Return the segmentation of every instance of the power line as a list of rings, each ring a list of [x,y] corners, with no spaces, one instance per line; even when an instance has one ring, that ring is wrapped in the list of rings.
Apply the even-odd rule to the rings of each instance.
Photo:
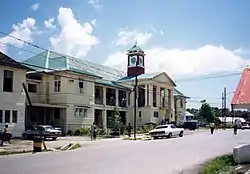
[[[177,82],[184,81],[202,80],[209,79],[219,78],[232,76],[239,75],[242,73],[227,73],[229,74],[217,75],[201,77],[197,77],[189,78],[184,79],[176,80]],[[23,42],[36,48],[40,49],[44,51],[51,51],[47,49],[32,43],[16,37],[1,31],[0,32],[2,34],[8,36],[19,41]],[[67,58],[71,58],[71,60],[79,63],[75,56],[73,57],[69,55],[57,53],[58,52],[53,52],[53,53],[58,55],[61,56],[63,55],[69,57]],[[90,65],[83,62],[80,62],[91,68],[95,69],[99,71],[103,71],[103,70],[96,67]],[[117,74],[106,71],[106,72],[103,73],[112,74],[110,75],[116,76],[121,78],[123,76],[121,76]],[[124,74],[126,73],[118,70],[120,72]],[[138,80],[140,81],[139,78]],[[115,68],[114,70],[116,70]]]
[[[32,54],[43,58],[47,58],[47,57],[37,53],[30,51],[27,50],[10,44],[4,43],[0,41],[0,43],[4,44],[4,45],[12,47],[16,49],[20,49],[21,50]],[[54,71],[58,71],[58,70],[50,68],[48,68],[41,66],[31,64],[23,62],[19,62],[22,64],[24,64],[24,65],[33,67],[47,70]],[[71,79],[76,80],[80,80],[77,78],[69,77],[67,76],[55,74],[58,76]],[[147,89],[143,88],[145,87],[139,86],[138,87],[138,88],[146,90],[149,90],[151,94],[152,92],[153,94],[153,90]],[[190,96],[190,98],[202,99],[206,99],[206,97],[196,97]],[[97,81],[95,81],[83,79],[83,81],[90,82],[92,82],[93,83]],[[59,61],[63,63],[65,63],[59,59],[54,60],[57,61]],[[160,96],[160,92],[156,92],[158,96],[159,94]],[[49,72],[45,72],[43,73],[48,73],[49,75]]]
[[[242,74],[240,73],[230,73],[228,74],[218,75],[202,77],[198,77],[183,79],[178,80],[178,81],[182,81],[199,80],[215,78],[226,77],[236,75]],[[0,31],[0,33],[8,36],[12,38],[30,45],[36,48],[43,49],[41,50],[47,51],[51,51],[44,48],[34,44],[21,39],[5,33]],[[41,56],[45,58],[47,58],[46,57],[34,52],[30,51],[27,50],[19,47],[17,47],[13,45],[1,42],[2,44],[19,49],[26,52],[33,54],[37,56]],[[38,68],[45,69],[53,71],[59,71],[56,69],[47,68],[35,65],[28,64],[23,62],[20,62],[25,65],[34,67]],[[71,59],[71,60],[79,63],[78,61],[77,59],[71,56],[63,54],[58,54],[60,53],[52,52],[60,56],[64,55]],[[104,71],[101,69],[99,69],[93,66],[88,66],[90,65],[86,64],[85,65],[98,70],[99,71]],[[113,73],[107,72],[106,71],[103,73],[107,73],[112,74],[112,75],[121,77],[122,76]],[[192,98],[196,98],[205,99],[205,97],[190,97]],[[95,82],[97,81],[92,81],[84,79],[84,81],[89,82]],[[72,79],[72,77],[68,77],[66,76],[60,75],[61,77],[70,78]],[[58,59],[55,61],[59,61],[63,62],[62,61]],[[158,91],[156,95],[160,95]],[[80,63],[84,63],[85,62],[80,62]],[[74,80],[78,80],[80,79],[76,79]],[[149,90],[148,88],[147,90]],[[152,92],[151,90],[150,92]]]

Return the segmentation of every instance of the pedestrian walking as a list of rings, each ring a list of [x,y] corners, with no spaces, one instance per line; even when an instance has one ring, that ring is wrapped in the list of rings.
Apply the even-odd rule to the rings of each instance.
[[[237,120],[235,120],[235,122],[233,126],[233,129],[234,135],[237,135],[237,128],[238,130]]]
[[[93,124],[91,126],[91,140],[96,140],[97,134],[97,125],[96,127],[95,122],[93,122]]]
[[[215,125],[214,123],[210,123],[210,131],[212,135],[214,133]]]
[[[132,128],[131,123],[128,123],[128,125],[126,129],[128,134],[129,139],[131,136]]]

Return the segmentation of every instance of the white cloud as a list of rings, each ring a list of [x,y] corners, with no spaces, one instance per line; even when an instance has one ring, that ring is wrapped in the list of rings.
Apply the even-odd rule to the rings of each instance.
[[[88,3],[89,4],[93,7],[96,8],[100,8],[101,6],[99,0],[89,0]]]
[[[40,5],[39,3],[35,3],[37,4],[33,4],[31,7],[31,9],[35,11],[39,9]]]
[[[233,52],[236,54],[241,55],[249,55],[250,54],[250,50],[242,48],[237,48],[239,49],[235,49]]]
[[[96,26],[96,19],[94,19],[90,22],[95,28]]]
[[[35,19],[31,18],[27,18],[20,23],[14,24],[12,26],[13,31],[10,33],[8,34],[17,38],[19,38],[28,42],[33,42],[33,38],[34,32],[36,29],[35,25],[36,23]],[[8,36],[5,36],[0,38],[0,42],[1,42],[12,45],[20,47],[22,47],[26,44],[23,42]],[[3,48],[0,50],[5,51],[6,51],[7,48],[4,46],[0,46]]]
[[[99,40],[92,34],[93,30],[93,26],[89,23],[87,22],[83,24],[81,24],[76,20],[74,15],[71,9],[69,8],[65,8],[61,7],[60,9],[59,7],[58,21],[59,25],[61,28],[61,30],[59,34],[50,38],[50,42],[53,50],[62,53],[73,56],[80,57],[84,57],[90,51],[93,46],[98,44]]]
[[[122,28],[118,34],[118,38],[115,42],[114,40],[113,43],[118,46],[127,46],[135,43],[136,41],[138,45],[142,45],[144,44],[151,39],[152,35],[152,33],[147,31],[143,32],[140,32],[137,30],[136,29],[130,30],[127,28]]]
[[[54,25],[53,24],[55,20],[54,18],[50,18],[50,19],[44,21],[44,24],[46,28],[51,29],[56,29],[56,26]]]
[[[234,70],[245,67],[249,61],[247,61],[241,57],[234,54],[233,51],[225,49],[223,46],[206,45],[196,49],[183,50],[179,49],[168,49],[159,47],[155,47],[145,50],[146,58],[145,56],[146,72],[167,72],[171,76],[175,78],[180,78],[186,76],[191,76],[204,75],[218,72]],[[117,52],[110,55],[103,64],[113,67],[116,67],[125,71],[126,71],[127,59],[125,52]]]

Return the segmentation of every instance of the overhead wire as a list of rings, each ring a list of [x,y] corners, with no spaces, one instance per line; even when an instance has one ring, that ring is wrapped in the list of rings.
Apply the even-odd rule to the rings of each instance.
[[[27,50],[10,44],[6,44],[6,43],[0,41],[0,43],[5,44],[3,45],[9,46],[14,48],[19,49],[26,52],[42,57],[45,58],[47,57],[40,54],[30,51]],[[38,68],[44,69],[46,70],[55,71],[55,72],[59,70],[54,69],[41,66],[31,64],[23,62],[19,62],[27,66]],[[62,77],[75,80],[79,80],[79,78],[75,78],[59,74],[50,72],[42,72],[40,73],[52,74]],[[89,82],[93,83],[97,83],[96,82],[95,80],[91,80],[81,79],[81,81]],[[142,88],[144,87],[139,86],[139,88],[146,90],[150,91],[148,92],[152,94],[153,94],[153,90]],[[191,98],[195,98],[203,100],[207,98],[203,97],[189,97]],[[161,92],[156,92],[156,95],[161,95]],[[55,61],[59,61],[64,62],[58,59]],[[69,94],[71,93],[66,93]],[[91,97],[90,95],[89,97]]]
[[[216,78],[226,77],[230,76],[239,75],[242,73],[229,73],[227,74],[219,75],[200,77],[196,77],[184,79],[176,80],[177,81],[183,81],[198,80]],[[17,40],[24,43],[32,46],[36,48],[40,49],[44,51],[51,51],[35,44],[31,43],[6,33],[0,31],[0,34],[2,34]],[[90,67],[99,71],[103,71],[103,70],[93,66],[87,64],[82,61],[80,62],[76,58],[65,54],[61,54],[56,52],[52,52],[57,55],[62,56],[62,55],[66,56],[71,59],[71,60],[80,63],[84,63],[85,65]],[[43,56],[38,53],[33,52],[7,43],[0,42],[1,43],[7,46],[22,50],[23,51],[33,54],[37,56]],[[43,67],[35,65],[33,65],[23,62],[19,62],[27,66],[35,67],[38,68],[45,69],[53,71],[58,71],[58,70],[50,68]],[[106,73],[116,76],[123,77],[121,76],[107,71],[103,72]],[[95,82],[97,81],[88,80],[84,79],[83,81],[90,82]],[[205,99],[205,97],[189,97],[192,98],[196,98]],[[59,76],[72,79],[72,77],[68,77],[61,75],[59,75]],[[54,61],[62,61],[57,59],[57,60]],[[74,80],[78,80],[80,79],[76,79]],[[158,93],[157,91],[157,95],[159,95]],[[45,56],[42,57],[46,58]]]

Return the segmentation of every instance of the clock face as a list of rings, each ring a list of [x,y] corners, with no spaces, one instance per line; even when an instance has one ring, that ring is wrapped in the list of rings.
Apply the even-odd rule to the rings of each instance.
[[[136,65],[136,56],[131,56],[130,59],[130,65],[132,66]]]

